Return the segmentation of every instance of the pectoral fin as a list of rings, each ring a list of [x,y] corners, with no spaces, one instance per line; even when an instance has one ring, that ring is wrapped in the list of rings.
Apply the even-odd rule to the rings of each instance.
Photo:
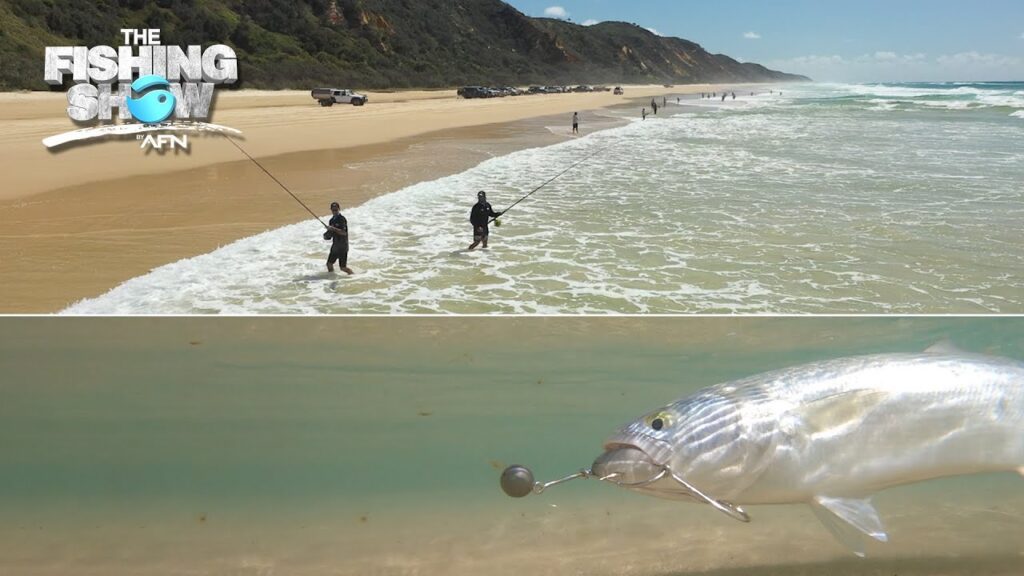
[[[864,540],[865,535],[881,542],[887,542],[888,537],[876,511],[868,499],[838,498],[818,496],[811,503],[811,507],[816,516],[837,539],[859,557],[865,557]]]

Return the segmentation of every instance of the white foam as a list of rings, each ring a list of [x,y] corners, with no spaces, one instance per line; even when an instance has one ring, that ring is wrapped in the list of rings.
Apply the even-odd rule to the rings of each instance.
[[[943,85],[936,85],[932,88],[886,85],[856,85],[834,84],[828,86],[828,92],[839,95],[848,94],[868,97],[866,102],[875,105],[872,110],[890,110],[884,104],[888,102],[905,106],[919,106],[955,110],[965,110],[998,107],[1024,108],[1024,92],[1011,90],[1002,85],[994,84],[989,87],[984,87],[960,85],[956,88],[948,88]],[[945,98],[939,100],[933,98]]]
[[[864,84],[847,84],[845,85],[832,85],[839,91],[844,91],[856,95],[898,98],[912,98],[916,97],[940,95],[951,92],[953,90],[927,89],[875,84],[876,85]]]
[[[899,106],[900,102],[882,99],[872,99],[867,102],[875,105],[867,109],[873,111],[880,111],[887,112],[897,110]]]
[[[931,108],[938,108],[952,110],[966,110],[980,107],[981,105],[975,102],[969,101],[921,101],[912,103],[914,104]]]
[[[993,95],[986,95],[979,98],[978,101],[987,106],[998,107],[1024,108],[1024,98],[1017,96],[1012,96],[1005,94],[995,94]]]

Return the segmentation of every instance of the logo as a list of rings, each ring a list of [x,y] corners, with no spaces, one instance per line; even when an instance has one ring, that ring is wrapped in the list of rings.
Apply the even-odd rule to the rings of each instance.
[[[175,96],[167,89],[152,90],[137,99],[127,98],[126,103],[131,114],[143,123],[150,124],[162,122],[171,116],[174,111],[176,100]],[[157,75],[149,75],[138,78],[131,85],[133,92],[143,94],[146,90],[158,86],[166,88],[171,85],[164,77]]]
[[[183,149],[188,150],[188,139],[187,135],[177,136],[170,134],[160,134],[154,135],[150,134],[142,135],[136,135],[136,140],[141,140],[140,148],[144,149],[155,149],[160,152],[164,151],[165,146],[172,150]]]
[[[192,45],[185,47],[161,45],[159,29],[121,29],[125,44],[114,49],[110,46],[69,46],[47,47],[45,54],[44,80],[51,85],[62,85],[69,74],[74,83],[67,91],[67,113],[70,120],[88,127],[44,138],[43,145],[53,150],[69,144],[88,140],[135,135],[142,143],[142,148],[188,149],[188,137],[171,136],[165,133],[197,132],[231,134],[241,134],[239,130],[202,121],[210,117],[215,86],[237,82],[237,58],[233,48],[220,44],[207,47]]]

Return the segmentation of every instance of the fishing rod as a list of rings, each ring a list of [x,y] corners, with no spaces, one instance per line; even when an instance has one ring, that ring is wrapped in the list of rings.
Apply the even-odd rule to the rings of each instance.
[[[538,191],[579,165],[611,146],[610,144],[597,150],[571,165],[567,168],[542,184],[515,202],[503,211],[502,212],[502,216],[514,207],[531,196]],[[495,217],[488,222],[489,224],[495,222],[499,217]]]
[[[311,214],[317,221],[323,225],[325,229],[329,228],[327,224],[303,202],[275,177],[269,171],[250,155],[229,136],[225,135],[226,138],[250,160],[272,179],[283,189],[297,202]]]

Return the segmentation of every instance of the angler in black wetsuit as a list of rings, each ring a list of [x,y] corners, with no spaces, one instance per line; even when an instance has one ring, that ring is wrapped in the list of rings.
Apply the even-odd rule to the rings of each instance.
[[[327,231],[324,234],[324,240],[328,239],[332,240],[332,247],[327,262],[327,267],[329,272],[334,272],[334,262],[338,262],[340,270],[352,276],[353,272],[347,265],[348,249],[348,233],[347,220],[340,212],[340,205],[336,202],[331,203],[331,210],[333,215],[329,222]]]
[[[478,193],[478,201],[471,210],[470,221],[474,230],[474,241],[467,249],[472,250],[482,243],[482,248],[488,248],[488,243],[489,231],[488,224],[491,217],[496,218],[501,216],[504,212],[495,212],[490,204],[486,201],[486,194],[483,190]]]

